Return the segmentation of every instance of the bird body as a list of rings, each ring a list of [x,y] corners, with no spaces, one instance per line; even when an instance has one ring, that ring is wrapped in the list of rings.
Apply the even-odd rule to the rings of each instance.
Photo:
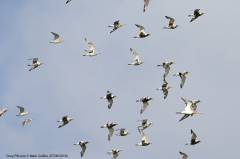
[[[34,66],[30,68],[32,69],[28,70],[31,71],[41,65],[45,63],[43,63],[38,61],[38,58],[31,58],[33,59],[29,59],[27,60],[32,60],[34,61],[30,64],[27,65],[30,66]]]
[[[129,49],[133,52],[134,56],[134,59],[132,63],[128,64],[129,65],[135,65],[136,66],[141,64],[145,62],[139,60],[140,55],[134,50],[131,48]]]
[[[68,116],[63,116],[61,120],[57,121],[58,122],[62,122],[64,123],[57,128],[60,128],[64,126],[69,123],[69,122],[73,120],[72,118],[68,118]]]
[[[3,109],[1,109],[0,112],[0,116],[1,116],[7,111],[9,111],[5,108]]]
[[[102,99],[107,99],[109,103],[108,108],[110,109],[112,106],[113,102],[113,98],[117,97],[118,96],[114,95],[109,91],[107,91],[107,95],[103,97],[99,98]]]
[[[136,38],[144,38],[150,35],[151,34],[145,33],[145,28],[143,26],[136,24],[135,24],[139,29],[140,27],[140,31],[139,35],[133,37]]]
[[[81,154],[80,152],[82,158],[86,150],[86,144],[90,142],[86,140],[87,141],[82,141],[75,144],[73,145],[80,145],[82,149]]]
[[[114,32],[116,30],[126,24],[120,23],[119,22],[120,20],[116,21],[115,21],[113,25],[107,26],[109,27],[113,27],[113,29],[110,33]]]
[[[89,53],[86,54],[82,56],[91,56],[89,57],[95,56],[101,53],[97,52],[94,50],[95,46],[91,41],[86,38],[84,39],[88,42],[89,46],[89,50],[84,50]]]
[[[101,128],[108,128],[109,132],[110,132],[108,136],[108,137],[109,142],[112,136],[114,131],[113,127],[119,124],[115,123],[108,123],[105,125],[101,126]]]
[[[17,115],[15,116],[23,116],[29,114],[28,112],[25,112],[23,107],[19,106],[16,106],[20,109],[20,113]]]

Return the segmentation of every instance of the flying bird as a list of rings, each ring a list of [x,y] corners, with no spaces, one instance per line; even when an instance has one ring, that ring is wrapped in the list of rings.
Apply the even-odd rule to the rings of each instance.
[[[165,67],[165,74],[163,76],[164,80],[168,74],[170,70],[170,65],[175,63],[171,61],[167,61],[169,62],[165,62],[162,64],[156,66],[163,66],[164,69]]]
[[[139,35],[133,37],[136,38],[144,38],[150,35],[151,34],[145,33],[145,28],[143,26],[136,24],[135,24],[139,29],[140,27],[140,31]]]
[[[121,130],[120,131],[120,133],[115,135],[120,136],[125,136],[129,134],[129,132],[125,131],[125,128],[121,128],[123,129],[116,129],[115,131]]]
[[[191,22],[198,18],[198,17],[203,15],[204,14],[206,13],[201,13],[199,10],[201,9],[195,9],[194,12],[194,14],[188,15],[189,17],[193,16],[193,17],[190,22]]]
[[[59,35],[53,32],[51,32],[54,36],[54,41],[49,42],[52,43],[56,43],[54,44],[60,43],[64,40],[60,40],[59,37]]]
[[[186,145],[194,145],[200,143],[198,142],[202,142],[200,140],[196,140],[197,135],[192,131],[192,128],[191,131],[191,135],[192,133],[191,141],[185,144]]]
[[[143,12],[145,12],[149,4],[150,0],[144,0],[144,5]]]
[[[138,146],[146,146],[152,144],[151,142],[147,142],[147,135],[140,129],[138,129],[140,133],[141,135],[142,133],[142,142],[141,142],[135,145]]]
[[[0,116],[1,116],[7,111],[8,111],[6,108],[5,109],[1,109],[0,112]]]
[[[131,48],[129,49],[133,52],[134,56],[134,59],[132,63],[128,64],[129,65],[135,65],[136,66],[141,64],[145,62],[139,60],[140,55],[134,50]]]
[[[170,86],[168,86],[168,84],[166,80],[164,80],[164,85],[163,83],[162,87],[157,88],[156,90],[162,90],[164,94],[164,99],[166,99],[168,94],[168,89],[173,88]]]
[[[109,110],[112,106],[113,102],[113,98],[117,97],[118,96],[114,95],[109,91],[107,91],[107,95],[103,97],[99,98],[102,99],[107,99],[109,104],[108,106]]]
[[[23,126],[29,122],[33,120],[34,119],[28,118],[30,119],[26,119],[22,121],[23,123],[23,125],[21,126]]]
[[[62,122],[64,123],[57,128],[60,128],[64,126],[69,123],[69,122],[73,120],[72,118],[68,118],[68,116],[63,116],[61,120],[57,121],[58,122]]]
[[[143,130],[147,128],[154,123],[148,122],[147,123],[148,119],[142,119],[144,120],[139,120],[136,122],[141,121],[142,121],[142,125],[141,125],[136,128],[140,129],[138,128],[142,127],[142,131]]]
[[[193,100],[191,101],[185,98],[183,98],[181,99],[185,102],[186,106],[187,104],[191,104],[191,109],[195,111],[196,111],[197,107],[197,103],[202,102],[199,100]],[[193,116],[193,115],[194,114],[190,115]]]
[[[191,72],[185,71],[182,72],[180,72],[173,75],[174,76],[180,76],[181,80],[180,88],[182,88],[186,80],[186,79],[185,75]]]
[[[82,149],[81,154],[80,152],[82,158],[86,150],[86,144],[90,142],[86,140],[87,141],[82,141],[75,144],[73,145],[80,145]]]
[[[119,124],[113,123],[108,123],[105,125],[101,126],[101,128],[108,128],[109,132],[110,132],[108,136],[108,137],[109,142],[112,136],[114,131],[113,127]]]
[[[174,29],[180,26],[175,24],[174,23],[175,20],[172,18],[168,16],[164,16],[168,19],[170,19],[169,24],[167,27],[162,27],[165,29]]]
[[[152,100],[152,98],[147,96],[143,97],[141,99],[136,101],[137,102],[143,102],[143,107],[140,112],[140,114],[142,114],[148,106],[149,105],[148,101],[151,100]]]
[[[188,157],[189,156],[184,153],[179,151],[180,154],[184,156],[183,157],[182,159],[187,159]]]
[[[86,54],[82,56],[92,56],[90,57],[95,56],[101,53],[97,52],[94,50],[95,46],[91,41],[86,38],[84,39],[88,42],[89,46],[89,50],[84,50],[89,53]]]
[[[20,109],[20,113],[17,115],[15,116],[23,116],[30,113],[26,112],[25,112],[23,107],[19,106],[16,106]]]
[[[120,20],[116,21],[115,21],[113,25],[107,26],[109,27],[113,27],[113,29],[110,33],[114,32],[116,30],[126,24],[120,23],[119,22]]]
[[[118,157],[118,153],[123,150],[119,149],[112,149],[114,150],[107,152],[107,154],[111,155],[109,154],[113,154],[113,158],[111,159],[116,159]]]
[[[196,114],[203,114],[191,109],[192,103],[185,100],[185,98],[181,98],[185,103],[186,104],[185,109],[185,110],[181,112],[177,112],[176,114],[185,114],[179,121],[179,122],[185,119],[191,115]]]
[[[31,58],[33,59],[29,59],[27,60],[32,60],[34,61],[30,64],[27,65],[30,66],[34,66],[30,68],[32,69],[28,70],[31,71],[41,65],[45,63],[43,63],[38,61],[38,58]]]

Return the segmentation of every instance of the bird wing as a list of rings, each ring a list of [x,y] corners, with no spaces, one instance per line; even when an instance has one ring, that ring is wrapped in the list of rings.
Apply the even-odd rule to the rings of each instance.
[[[140,32],[143,32],[144,34],[145,28],[143,26],[136,24],[135,24],[139,29],[140,27]]]
[[[113,128],[108,128],[109,132],[110,132],[108,136],[108,137],[109,142],[113,134],[114,130]]]
[[[134,50],[131,48],[129,49],[133,52],[134,56],[134,61],[139,60],[140,55]]]
[[[115,28],[109,33],[111,33],[118,29],[119,28]]]
[[[108,108],[110,109],[111,108],[113,103],[113,99],[108,99],[107,97],[107,99],[109,103]]]
[[[120,130],[120,134],[123,134],[125,132],[125,128],[123,128]]]
[[[168,19],[170,19],[169,24],[169,25],[173,25],[173,24],[175,20],[172,18],[168,16],[164,16]]]
[[[168,74],[170,70],[170,67],[168,65],[165,69],[164,80]]]
[[[31,67],[29,71],[31,71],[39,66],[40,65],[36,65],[32,67]]]
[[[118,157],[118,153],[113,153],[114,157],[113,155],[113,159],[116,159]]]
[[[34,58],[30,59],[27,60],[33,60],[33,63],[37,63],[38,59],[39,58]]]
[[[145,3],[144,6],[143,12],[145,12],[149,4],[149,1],[151,0],[144,0]]]
[[[191,140],[195,139],[193,140],[195,140],[197,136],[192,130],[191,128],[192,139],[191,137]]]
[[[198,18],[200,16],[196,16],[194,17],[189,21],[191,22]]]
[[[164,99],[166,99],[168,94],[168,89],[162,89],[162,90],[164,94]]]
[[[186,111],[191,110],[192,102],[189,100],[185,98],[180,98],[185,102],[186,106],[185,109]]]
[[[146,143],[147,139],[147,135],[141,130],[142,138],[142,142],[144,140]]]
[[[23,124],[22,126],[23,126],[28,122],[26,118],[23,122],[22,120]]]
[[[185,114],[179,121],[179,122],[185,119],[191,115]]]
[[[81,154],[81,156],[82,158],[86,150],[86,148],[85,144],[81,145],[80,145],[82,149]]]
[[[51,32],[54,36],[54,40],[58,39],[59,37],[59,35],[53,32]]]
[[[181,75],[183,76],[179,76],[181,77],[181,81],[180,88],[182,88],[184,84],[186,79],[185,75]]]
[[[115,20],[114,25],[118,25],[120,20],[116,21]]]
[[[20,113],[24,112],[24,108],[23,107],[17,106],[20,110]]]
[[[143,102],[143,108],[141,110],[140,114],[142,114],[148,106],[149,105],[148,102]]]
[[[188,155],[184,153],[179,151],[180,154],[184,156],[183,157],[182,159],[187,159]]]
[[[86,38],[84,39],[88,42],[89,46],[89,51],[93,51],[94,52],[95,45],[89,40]]]

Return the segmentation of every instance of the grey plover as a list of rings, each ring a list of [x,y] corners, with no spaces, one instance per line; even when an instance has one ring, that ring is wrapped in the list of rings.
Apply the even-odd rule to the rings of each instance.
[[[180,26],[175,24],[174,23],[175,20],[172,18],[168,16],[164,16],[168,19],[170,19],[169,24],[167,27],[162,27],[165,29],[174,29]]]
[[[101,53],[97,52],[94,50],[95,46],[91,41],[86,38],[84,39],[88,42],[89,46],[89,50],[84,50],[89,53],[86,54],[82,56],[92,56],[90,57],[95,56]]]
[[[113,127],[119,124],[113,123],[108,123],[105,125],[101,126],[101,128],[108,128],[108,129],[110,133],[108,135],[108,139],[110,142],[110,140],[112,136],[114,131]]]
[[[151,34],[145,33],[145,28],[143,26],[136,24],[135,24],[139,29],[140,27],[140,31],[139,35],[133,37],[136,38],[144,38],[150,35]]]
[[[151,100],[152,100],[152,98],[147,96],[143,97],[135,102],[143,102],[143,107],[140,112],[140,114],[142,114],[148,106],[149,105],[148,101]]]
[[[112,106],[113,102],[113,98],[117,97],[118,96],[114,95],[109,91],[107,91],[107,95],[103,97],[99,98],[102,99],[107,99],[109,104],[108,106],[109,110]]]
[[[57,128],[60,128],[64,126],[69,123],[69,122],[73,120],[72,118],[68,118],[68,116],[63,116],[61,120],[57,121],[58,122],[62,122],[64,123]]]
[[[30,113],[26,112],[25,112],[23,107],[19,106],[16,106],[20,109],[20,113],[17,115],[15,116],[23,116]]]
[[[185,71],[182,72],[180,72],[173,75],[174,76],[180,76],[181,80],[180,88],[182,88],[186,80],[186,79],[185,75],[191,72]]]
[[[27,60],[33,60],[32,64],[28,64],[28,66],[34,66],[30,68],[32,69],[28,70],[31,71],[41,65],[45,63],[43,63],[38,61],[38,58],[34,58],[30,59]]]
[[[129,65],[135,65],[136,66],[141,64],[145,62],[139,60],[140,55],[134,50],[131,48],[129,49],[133,52],[134,56],[134,59],[132,63],[128,64]]]
[[[192,131],[192,128],[191,131],[191,135],[192,133],[191,141],[185,144],[186,145],[194,145],[200,143],[198,142],[202,142],[200,140],[196,140],[197,135]]]
[[[49,43],[55,43],[55,44],[63,42],[64,41],[59,39],[59,35],[53,32],[51,32],[54,36],[54,40]]]
[[[90,142],[86,140],[87,141],[82,141],[75,144],[73,145],[80,145],[82,149],[81,154],[80,152],[82,158],[86,150],[86,144]]]
[[[203,15],[204,14],[206,13],[201,13],[199,10],[201,9],[195,9],[194,12],[194,14],[188,15],[189,17],[193,16],[193,18],[189,21],[191,22],[198,18],[198,17]]]
[[[119,22],[120,20],[116,21],[115,21],[113,25],[107,26],[109,27],[113,27],[113,29],[110,33],[114,32],[116,30],[126,24],[120,23]]]

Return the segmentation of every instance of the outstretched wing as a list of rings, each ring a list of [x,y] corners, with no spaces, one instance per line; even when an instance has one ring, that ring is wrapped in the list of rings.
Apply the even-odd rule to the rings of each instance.
[[[114,130],[113,128],[108,128],[110,133],[109,133],[108,138],[109,142],[113,134]]]
[[[173,24],[175,20],[172,18],[168,16],[164,16],[168,19],[170,19],[169,24],[169,25],[173,25]]]
[[[29,71],[31,71],[39,66],[40,65],[36,65],[32,67],[31,67]]]
[[[84,39],[88,42],[89,46],[89,52],[93,51],[94,52],[95,45],[89,40],[86,38]]]
[[[179,76],[181,77],[181,81],[180,88],[182,88],[184,84],[186,79],[185,75],[181,75],[183,76]]]
[[[184,153],[179,151],[180,154],[184,156],[183,157],[182,159],[187,159],[188,155]]]
[[[179,122],[185,119],[191,115],[185,114],[179,121]]]
[[[164,80],[168,74],[170,70],[170,67],[168,65],[165,69]]]
[[[129,49],[133,52],[134,56],[134,61],[139,60],[140,55],[134,50],[131,48]]]
[[[185,111],[187,111],[191,110],[192,102],[189,100],[185,98],[181,98],[185,103],[186,104]]]
[[[24,112],[24,108],[23,107],[17,106],[20,110],[20,113]]]
[[[143,26],[136,24],[135,24],[139,29],[140,27],[140,32],[143,32],[144,34],[145,28]]]
[[[51,32],[54,36],[54,40],[58,39],[59,37],[59,35],[53,32]]]
[[[149,4],[149,1],[151,0],[144,0],[145,3],[144,6],[143,12],[145,12]]]
[[[195,140],[197,136],[192,130],[191,128],[191,132],[192,136],[191,140]]]
[[[114,153],[113,156],[114,154],[113,159],[116,159],[118,157],[118,153]]]
[[[148,102],[143,102],[143,108],[141,110],[140,114],[142,114],[148,106],[149,105]]]
[[[166,99],[168,94],[168,89],[162,89],[162,90],[164,94],[164,99]]]
[[[108,99],[107,97],[107,99],[109,103],[108,108],[110,109],[111,108],[113,103],[113,99]]]
[[[81,156],[82,158],[86,150],[86,148],[85,143],[84,145],[80,145],[82,149],[81,154]]]

